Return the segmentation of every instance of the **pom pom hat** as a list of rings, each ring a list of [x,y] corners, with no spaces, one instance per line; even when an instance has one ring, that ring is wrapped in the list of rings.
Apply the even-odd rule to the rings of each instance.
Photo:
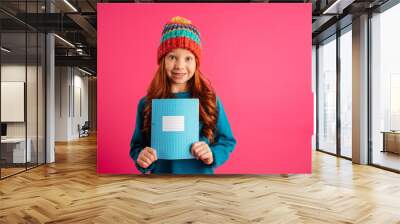
[[[197,58],[200,63],[201,55],[201,49],[200,34],[197,28],[193,25],[192,25],[190,21],[182,17],[177,16],[173,18],[172,17],[171,21],[165,24],[164,28],[162,32],[162,36],[158,50],[157,59],[159,64],[162,57],[163,57],[167,54],[174,49],[179,48],[190,50]]]

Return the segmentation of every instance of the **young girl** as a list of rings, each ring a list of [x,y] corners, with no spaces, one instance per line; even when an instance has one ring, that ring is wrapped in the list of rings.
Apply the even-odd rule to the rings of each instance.
[[[166,24],[163,29],[161,42],[158,51],[158,61],[159,67],[148,89],[146,97],[142,98],[138,105],[136,121],[136,125],[131,142],[130,149],[130,155],[139,171],[143,173],[202,174],[213,174],[215,168],[221,165],[228,159],[236,144],[236,141],[233,135],[226,115],[220,99],[216,95],[210,84],[200,71],[201,48],[199,30],[188,20],[181,17],[174,17],[171,21]],[[192,143],[191,152],[196,159],[174,160],[165,160],[157,159],[157,149],[150,148],[151,106],[152,99],[158,99],[161,98],[198,98],[200,103],[199,142]]]

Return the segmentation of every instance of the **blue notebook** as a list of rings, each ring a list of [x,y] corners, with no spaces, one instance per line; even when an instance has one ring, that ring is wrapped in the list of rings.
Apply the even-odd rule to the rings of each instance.
[[[185,159],[192,159],[194,158],[190,151],[192,143],[199,141],[199,99],[152,99],[151,140],[151,147],[156,150],[158,159],[172,160]]]

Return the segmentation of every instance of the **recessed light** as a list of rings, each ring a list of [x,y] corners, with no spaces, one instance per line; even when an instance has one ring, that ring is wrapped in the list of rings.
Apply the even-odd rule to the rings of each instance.
[[[89,75],[92,76],[93,74],[89,72],[78,67],[78,71],[79,70],[84,73]]]
[[[10,53],[12,51],[4,47],[1,47],[1,51],[3,51],[7,53]]]
[[[74,45],[65,39],[60,36],[56,34],[53,35],[68,45],[74,48],[75,48],[75,45]]]
[[[73,11],[78,12],[78,11],[71,3],[66,0],[63,1],[73,10]]]

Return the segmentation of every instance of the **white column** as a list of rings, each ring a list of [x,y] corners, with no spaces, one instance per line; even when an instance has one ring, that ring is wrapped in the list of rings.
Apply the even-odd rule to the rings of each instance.
[[[353,73],[352,82],[352,93],[353,97],[352,104],[352,162],[359,164],[368,164],[368,88],[368,38],[368,16],[365,14],[357,18],[353,19],[352,30],[353,31],[352,38],[352,75]]]
[[[315,150],[316,150],[316,116],[316,94],[317,89],[316,86],[316,47],[314,44],[312,47],[312,85],[313,101],[314,114],[313,125],[312,145],[312,149]]]
[[[46,97],[46,163],[50,163],[55,162],[55,147],[54,143],[55,127],[55,45],[54,34],[50,33],[46,35]],[[47,12],[54,12],[54,7],[50,1],[46,1]]]

